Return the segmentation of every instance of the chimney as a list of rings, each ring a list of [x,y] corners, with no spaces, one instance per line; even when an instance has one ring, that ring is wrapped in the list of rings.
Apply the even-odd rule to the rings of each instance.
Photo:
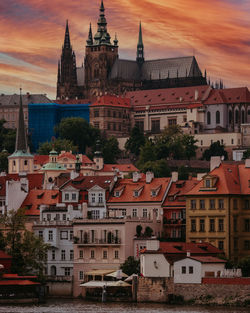
[[[245,162],[245,168],[250,168],[250,159],[246,159]]]
[[[133,182],[138,182],[140,178],[140,173],[137,172],[133,172]]]
[[[172,172],[172,182],[177,182],[178,180],[178,172]]]
[[[197,101],[199,96],[199,93],[197,89],[195,91],[195,101]]]
[[[219,156],[212,156],[210,160],[210,171],[211,171],[216,168],[220,166],[221,162],[221,157]]]
[[[187,251],[187,257],[190,257],[191,255],[190,251]]]
[[[154,173],[150,171],[147,171],[146,174],[146,183],[148,184],[152,182],[150,181],[152,181],[154,177]]]

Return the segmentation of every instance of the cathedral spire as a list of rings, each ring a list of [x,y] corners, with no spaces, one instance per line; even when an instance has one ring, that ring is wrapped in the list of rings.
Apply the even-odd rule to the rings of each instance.
[[[104,6],[103,1],[101,1],[99,18],[97,23],[98,27],[97,32],[94,37],[94,44],[97,45],[103,44],[107,45],[111,45],[110,38],[111,38],[108,32],[107,31],[107,22],[105,16],[105,10]]]
[[[143,64],[144,60],[144,47],[142,37],[142,32],[141,23],[140,21],[139,28],[139,34],[137,48],[137,56],[136,60],[139,65]]]
[[[92,31],[91,22],[90,24],[88,38],[86,42],[87,42],[87,45],[90,45],[88,46],[93,45],[93,40]]]
[[[71,48],[70,40],[69,29],[68,24],[68,20],[66,20],[66,24],[65,35],[64,44],[64,48],[68,49]]]
[[[19,112],[18,125],[16,137],[15,151],[20,151],[27,152],[27,142],[25,128],[24,118],[22,100],[22,95],[21,91],[22,89],[20,87],[20,97]]]

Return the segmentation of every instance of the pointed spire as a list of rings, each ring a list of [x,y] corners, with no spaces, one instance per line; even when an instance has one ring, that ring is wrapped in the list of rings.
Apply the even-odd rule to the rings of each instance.
[[[64,44],[64,48],[69,48],[67,49],[71,48],[70,40],[69,29],[68,24],[68,20],[66,20],[66,24],[65,35]]]
[[[100,8],[100,12],[104,12],[105,10],[103,2],[103,0],[101,2]]]
[[[118,44],[117,33],[115,33],[114,45],[117,46]]]
[[[141,22],[140,20],[139,28],[139,32],[137,48],[137,57],[136,61],[140,64],[142,64],[144,61],[144,47],[142,37],[142,33]]]
[[[91,24],[90,22],[89,31],[87,42],[87,45],[90,45],[88,46],[93,45],[93,41],[92,30]]]
[[[24,118],[22,100],[22,92],[21,94],[22,89],[20,87],[20,95],[19,114],[18,125],[16,137],[15,151],[22,151],[27,152],[27,144],[25,128]]]

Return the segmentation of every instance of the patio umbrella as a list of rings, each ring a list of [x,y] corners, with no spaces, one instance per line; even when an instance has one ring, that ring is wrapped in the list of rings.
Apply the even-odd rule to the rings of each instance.
[[[131,275],[125,279],[125,282],[128,282],[133,280],[133,277],[138,277],[138,274],[133,274]]]
[[[126,277],[127,277],[129,276],[121,271],[123,270],[118,270],[116,271],[108,274],[105,276],[111,277],[115,277],[113,278],[120,279]]]
[[[118,282],[114,282],[113,286],[126,287],[130,286],[130,287],[132,286],[124,281],[120,280],[116,281]]]

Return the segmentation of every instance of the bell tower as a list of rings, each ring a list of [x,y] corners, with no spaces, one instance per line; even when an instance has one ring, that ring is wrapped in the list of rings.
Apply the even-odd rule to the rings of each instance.
[[[86,42],[87,43],[85,53],[85,87],[89,98],[97,96],[100,92],[104,93],[108,88],[108,78],[112,67],[115,61],[118,57],[118,41],[116,35],[112,44],[110,35],[107,30],[107,22],[105,16],[105,10],[104,5],[102,0],[99,11],[100,11],[99,18],[97,24],[97,31],[93,39],[92,34],[92,29],[91,25],[90,25],[88,38]]]

